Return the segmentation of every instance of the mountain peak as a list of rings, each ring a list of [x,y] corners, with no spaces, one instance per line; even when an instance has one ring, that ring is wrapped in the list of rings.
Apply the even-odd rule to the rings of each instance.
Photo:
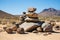
[[[49,9],[44,9],[40,14],[40,15],[45,16],[60,16],[60,11],[53,8],[47,8]]]
[[[1,9],[0,12],[3,12]]]
[[[52,12],[57,11],[56,9],[52,8],[47,8],[49,9],[44,9],[43,12],[48,11],[48,12]]]

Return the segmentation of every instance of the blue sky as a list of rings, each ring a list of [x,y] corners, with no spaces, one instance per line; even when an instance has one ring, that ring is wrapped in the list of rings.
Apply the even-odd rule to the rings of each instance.
[[[54,8],[58,10],[60,10],[60,0],[0,0],[0,10],[2,10],[11,14],[16,15],[20,15],[23,11],[27,11],[27,8],[32,7],[38,8],[37,9],[36,13],[37,12],[38,13],[42,11],[43,9],[48,8]]]

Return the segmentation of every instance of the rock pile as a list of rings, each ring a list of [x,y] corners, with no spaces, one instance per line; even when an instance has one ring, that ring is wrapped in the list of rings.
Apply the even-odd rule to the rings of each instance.
[[[28,11],[25,15],[24,24],[23,22],[20,26],[20,28],[24,28],[24,30],[30,32],[34,30],[39,26],[40,26],[39,22],[38,15],[36,12],[35,14],[36,8],[28,8]]]
[[[18,24],[17,24],[14,26],[7,28],[6,29],[7,34],[8,33],[12,33],[13,31],[17,31],[17,33],[24,34],[26,32],[31,32],[35,33],[43,31],[51,31],[52,30],[52,26],[56,25],[55,24],[55,23],[51,21],[52,23],[51,24],[49,23],[45,24],[47,23],[44,23],[44,21],[39,21],[38,16],[38,14],[36,12],[35,14],[36,8],[28,8],[28,11],[27,12],[23,12],[23,14],[24,15],[20,16],[20,21],[22,21]],[[41,28],[41,26],[42,26],[42,27]],[[5,28],[4,27],[4,29],[5,29]]]

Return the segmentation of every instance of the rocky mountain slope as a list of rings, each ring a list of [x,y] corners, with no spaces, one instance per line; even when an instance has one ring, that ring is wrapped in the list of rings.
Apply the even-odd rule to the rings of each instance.
[[[1,10],[0,11],[0,18],[15,18],[15,16],[6,12],[5,12]]]
[[[43,11],[39,13],[41,16],[60,16],[60,10],[57,10],[53,8],[47,8],[49,9],[44,9]]]

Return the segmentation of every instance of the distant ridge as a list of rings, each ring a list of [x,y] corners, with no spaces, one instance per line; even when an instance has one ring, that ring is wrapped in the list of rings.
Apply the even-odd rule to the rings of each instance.
[[[39,13],[41,16],[60,16],[60,10],[57,10],[53,8],[47,8],[49,9],[44,9],[43,11]]]
[[[1,10],[0,11],[0,18],[15,18],[15,16],[6,12],[5,12]]]

